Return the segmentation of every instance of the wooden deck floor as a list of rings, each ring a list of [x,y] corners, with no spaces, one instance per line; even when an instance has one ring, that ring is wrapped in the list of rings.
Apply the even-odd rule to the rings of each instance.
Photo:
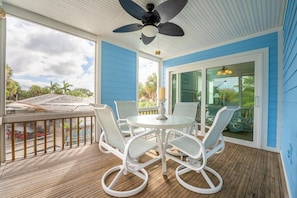
[[[48,197],[108,197],[101,188],[101,177],[105,171],[111,167],[121,162],[111,154],[104,154],[99,151],[96,143],[91,145],[75,148],[66,151],[58,152],[21,160],[4,164],[0,168],[0,197],[37,197],[35,198]],[[168,175],[166,179],[162,176],[160,163],[156,163],[146,168],[149,174],[149,183],[145,190],[134,197],[205,197],[209,198],[214,197],[239,197],[280,198],[288,196],[279,157],[279,154],[269,152],[228,143],[226,143],[225,151],[221,154],[216,156],[209,161],[209,165],[220,173],[224,181],[223,187],[221,191],[212,195],[203,195],[194,193],[184,188],[176,181],[174,171],[178,164],[172,161],[168,161]]]

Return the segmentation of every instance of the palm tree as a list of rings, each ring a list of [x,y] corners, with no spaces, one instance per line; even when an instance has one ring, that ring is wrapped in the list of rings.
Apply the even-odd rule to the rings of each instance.
[[[242,86],[242,106],[254,106],[254,77],[252,76],[246,76],[242,79],[244,80]]]
[[[53,83],[51,80],[50,82],[50,86],[49,87],[50,93],[56,93],[54,92],[58,89],[59,85],[58,83]]]
[[[156,100],[156,96],[157,84],[157,77],[156,73],[151,74],[153,75],[148,76],[147,80],[145,84],[145,91],[148,98],[153,100],[154,101]]]
[[[69,87],[74,86],[70,84],[64,81],[63,80],[63,84],[62,91],[63,89],[63,94],[67,94],[70,90]]]

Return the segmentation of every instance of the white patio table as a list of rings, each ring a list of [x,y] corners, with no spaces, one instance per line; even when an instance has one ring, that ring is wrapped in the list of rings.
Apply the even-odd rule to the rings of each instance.
[[[168,120],[160,120],[156,119],[158,115],[141,115],[137,116],[132,116],[127,118],[127,124],[131,126],[136,127],[150,128],[158,130],[160,135],[161,135],[162,145],[162,152],[166,151],[165,150],[164,148],[164,144],[166,129],[179,129],[191,126],[195,123],[195,120],[189,117],[184,116],[180,116],[166,115],[167,119]],[[167,169],[166,165],[166,161],[164,153],[162,153],[162,171],[163,175],[166,175]]]

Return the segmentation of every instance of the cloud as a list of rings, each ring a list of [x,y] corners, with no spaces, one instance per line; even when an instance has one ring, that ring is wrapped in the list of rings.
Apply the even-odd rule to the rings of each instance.
[[[27,41],[24,46],[26,49],[33,50],[37,52],[46,52],[46,54],[54,56],[66,54],[76,49],[77,47],[75,41],[75,39],[71,39],[71,37],[67,36],[63,33],[58,32],[54,31],[49,31],[45,32],[41,32],[33,33]]]
[[[50,81],[59,83],[61,85],[64,80],[70,84],[72,84],[74,88],[86,88],[93,91],[94,83],[94,66],[95,46],[94,42],[71,35],[23,20],[9,16],[7,19],[7,36],[6,63],[13,69],[13,79],[20,83],[22,88],[26,89],[33,85],[46,86],[50,85]]]
[[[158,73],[158,62],[153,61],[145,58],[139,57],[139,63],[140,67],[139,72],[139,81],[143,83],[145,83],[147,80],[148,76],[149,76],[153,73],[159,74]]]

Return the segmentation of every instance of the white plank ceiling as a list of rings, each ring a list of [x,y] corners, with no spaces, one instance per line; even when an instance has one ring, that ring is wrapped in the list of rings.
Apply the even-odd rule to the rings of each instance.
[[[182,27],[185,33],[184,37],[175,37],[158,34],[157,38],[150,45],[144,45],[140,39],[140,31],[128,33],[112,33],[115,28],[132,23],[140,22],[125,12],[117,0],[2,0],[3,7],[8,6],[15,6],[44,16],[100,36],[104,40],[138,51],[156,56],[155,51],[159,49],[162,53],[157,57],[165,59],[197,51],[246,37],[272,31],[282,27],[285,10],[286,0],[189,0],[184,9],[175,17],[169,21],[177,24]],[[154,3],[156,6],[165,0],[136,0],[134,1],[144,8],[147,3]]]

